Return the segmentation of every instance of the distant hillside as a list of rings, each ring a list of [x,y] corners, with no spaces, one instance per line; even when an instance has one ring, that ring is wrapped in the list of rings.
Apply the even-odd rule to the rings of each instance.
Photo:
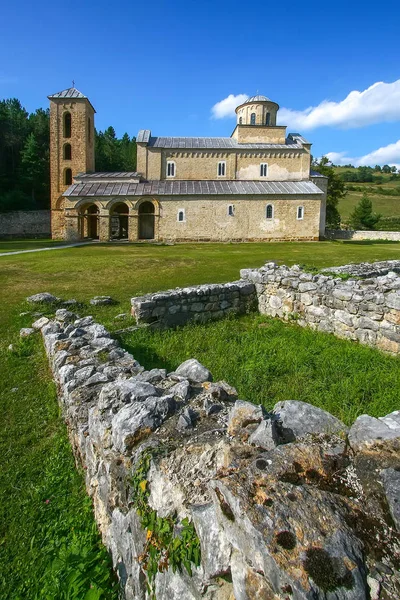
[[[346,181],[347,194],[340,202],[338,207],[342,220],[342,224],[346,225],[351,213],[360,200],[365,190],[372,202],[374,212],[381,214],[383,218],[378,228],[384,230],[400,230],[400,174],[389,174],[372,171],[373,182]],[[347,174],[350,173],[356,175],[359,169],[346,167],[335,167],[335,172],[345,179],[349,178]]]

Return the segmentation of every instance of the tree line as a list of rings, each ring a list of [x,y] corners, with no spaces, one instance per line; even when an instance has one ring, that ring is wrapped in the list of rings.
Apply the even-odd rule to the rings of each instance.
[[[378,165],[371,167],[366,166],[354,167],[351,165],[346,165],[342,168],[351,168],[351,170],[342,171],[339,176],[344,182],[354,182],[365,183],[369,182],[377,184],[380,184],[388,180],[395,180],[400,179],[400,175],[397,171],[397,167],[393,166],[385,165],[382,167]],[[390,178],[384,178],[383,174],[390,174]]]
[[[17,98],[0,100],[0,211],[46,209],[50,207],[49,119],[49,109],[38,109],[30,114]],[[108,127],[104,132],[95,130],[95,171],[134,171],[136,167],[136,138],[125,133],[122,138],[118,138],[113,127]]]

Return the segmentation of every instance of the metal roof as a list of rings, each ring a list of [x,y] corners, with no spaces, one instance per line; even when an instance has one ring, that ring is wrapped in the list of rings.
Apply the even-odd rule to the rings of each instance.
[[[285,144],[272,144],[258,143],[254,144],[246,143],[238,143],[235,138],[227,137],[150,137],[148,144],[150,147],[157,148],[180,149],[250,149],[254,150],[263,149],[298,150],[302,147],[298,143],[294,143],[292,139],[287,138]]]
[[[48,96],[48,98],[76,98],[87,99],[87,96],[83,95],[80,91],[73,87],[67,89]]]
[[[256,96],[249,97],[245,102],[245,103],[254,102],[262,102],[266,101],[271,102],[271,100],[265,96],[261,95],[254,95]]]
[[[138,133],[136,141],[140,143],[148,143],[150,139],[151,133],[151,131],[149,130],[140,130]]]
[[[92,173],[80,173],[73,178],[78,181],[83,180],[86,182],[92,180],[98,181],[99,180],[121,180],[125,181],[131,179],[137,179],[141,177],[141,174],[137,172],[96,172]]]
[[[324,194],[312,181],[263,181],[229,180],[224,181],[216,180],[204,180],[200,181],[186,180],[165,180],[163,181],[152,181],[136,183],[108,183],[104,182],[78,183],[73,184],[64,192],[63,196],[72,197],[156,196],[168,196],[172,195],[185,196],[210,195],[319,195]]]

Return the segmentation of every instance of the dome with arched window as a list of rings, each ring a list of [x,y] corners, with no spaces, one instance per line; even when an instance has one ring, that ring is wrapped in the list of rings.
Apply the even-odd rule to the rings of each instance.
[[[250,97],[242,104],[236,108],[237,120],[237,125],[245,125],[271,127],[276,126],[277,111],[279,110],[279,105],[263,95],[256,95]]]

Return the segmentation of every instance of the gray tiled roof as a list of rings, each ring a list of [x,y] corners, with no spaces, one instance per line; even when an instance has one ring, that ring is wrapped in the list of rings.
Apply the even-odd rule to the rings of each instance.
[[[228,137],[150,137],[148,144],[151,147],[157,148],[180,149],[254,149],[252,150],[264,149],[299,150],[302,146],[293,142],[293,140],[287,139],[285,144],[266,144],[260,143],[252,144],[238,143],[236,139]]]
[[[140,130],[138,133],[137,139],[136,141],[140,143],[148,143],[150,139],[151,133],[151,131],[149,130]]]
[[[137,172],[95,172],[93,173],[80,173],[73,178],[78,181],[82,180],[86,181],[91,180],[121,180],[136,179],[142,176]]]
[[[165,196],[176,195],[180,196],[203,195],[319,195],[323,193],[312,181],[300,181],[296,182],[284,181],[257,181],[233,180],[219,181],[167,180],[163,181],[152,181],[136,183],[77,183],[72,185],[64,192],[63,196],[72,197],[155,196]]]
[[[67,89],[48,96],[48,98],[76,98],[87,99],[87,96],[83,95],[80,91],[73,87]]]

